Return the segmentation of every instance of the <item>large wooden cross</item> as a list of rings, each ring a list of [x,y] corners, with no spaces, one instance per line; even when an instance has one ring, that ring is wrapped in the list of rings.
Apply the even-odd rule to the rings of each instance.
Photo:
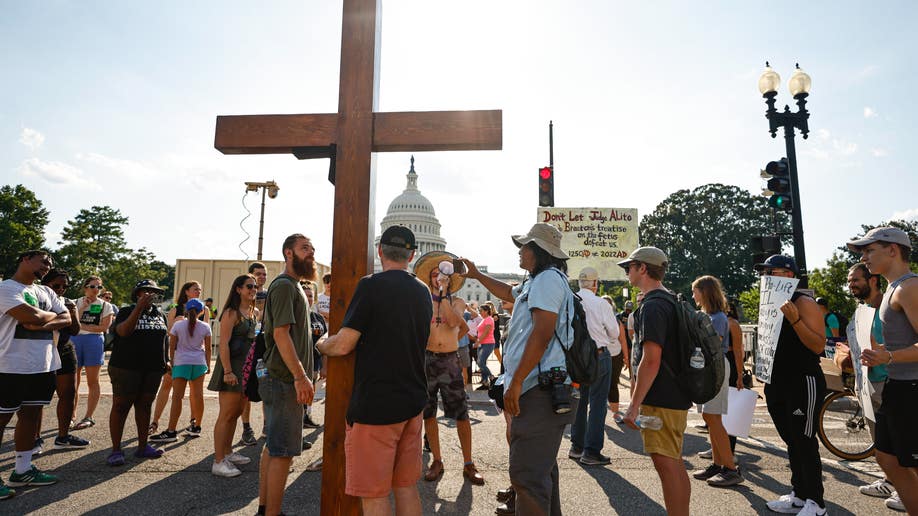
[[[372,272],[375,253],[372,244],[374,229],[375,152],[396,151],[496,150],[502,149],[502,111],[376,112],[378,97],[380,6],[378,0],[344,0],[338,113],[323,114],[217,116],[215,147],[225,154],[267,154],[290,153],[301,159],[329,157],[333,160],[330,178],[335,184],[332,256],[331,331],[337,331],[359,279]],[[321,514],[358,514],[359,501],[344,494],[345,474],[344,447],[345,416],[353,386],[354,356],[330,359],[328,369],[321,502]]]

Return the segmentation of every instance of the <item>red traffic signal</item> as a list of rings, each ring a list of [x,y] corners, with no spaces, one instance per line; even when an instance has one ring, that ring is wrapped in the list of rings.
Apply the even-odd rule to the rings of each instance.
[[[539,190],[538,194],[539,204],[540,207],[554,207],[554,200],[553,169],[550,167],[543,167],[539,169]]]

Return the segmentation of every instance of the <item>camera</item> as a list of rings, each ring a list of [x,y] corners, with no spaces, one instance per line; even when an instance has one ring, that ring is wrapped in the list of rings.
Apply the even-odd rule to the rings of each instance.
[[[561,367],[553,367],[547,371],[540,372],[538,376],[538,382],[541,389],[551,391],[551,400],[553,411],[557,414],[565,414],[571,412],[571,386],[566,384],[567,374],[566,370]]]

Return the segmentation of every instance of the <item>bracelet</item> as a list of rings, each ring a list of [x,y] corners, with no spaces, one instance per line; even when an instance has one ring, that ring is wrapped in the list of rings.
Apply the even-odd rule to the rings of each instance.
[[[797,321],[792,322],[791,325],[793,326],[800,322],[801,318],[798,317]]]
[[[230,375],[234,375],[234,373],[232,372],[226,372],[225,371],[224,376]]]
[[[887,353],[889,358],[886,364],[888,365],[892,363],[893,361],[893,357],[892,353],[888,350],[886,350]]]
[[[296,382],[307,379],[307,375],[305,373],[301,376],[297,377],[294,378],[294,382]]]

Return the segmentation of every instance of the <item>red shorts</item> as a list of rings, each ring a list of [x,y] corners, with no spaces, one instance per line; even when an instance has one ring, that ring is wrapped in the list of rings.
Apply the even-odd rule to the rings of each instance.
[[[346,494],[357,497],[374,498],[387,496],[393,488],[412,486],[420,479],[422,468],[421,440],[422,418],[420,413],[409,420],[387,425],[372,425],[357,423],[346,427],[345,449],[346,461]]]

